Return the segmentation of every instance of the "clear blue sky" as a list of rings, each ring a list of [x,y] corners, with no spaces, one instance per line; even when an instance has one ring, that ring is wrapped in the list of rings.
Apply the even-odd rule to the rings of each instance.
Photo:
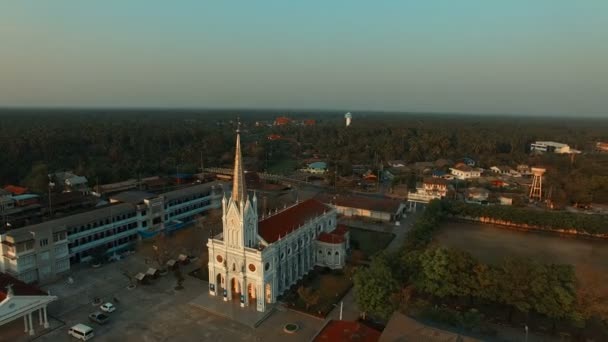
[[[80,1],[7,1],[0,3],[0,106],[142,106],[228,108],[304,108],[358,110],[436,111],[486,113],[561,114],[608,116],[608,0],[474,0],[360,1],[353,0],[293,1],[190,1],[122,0]]]

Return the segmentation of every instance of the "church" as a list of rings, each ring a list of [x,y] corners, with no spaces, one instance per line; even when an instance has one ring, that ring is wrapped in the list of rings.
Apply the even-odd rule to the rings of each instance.
[[[337,215],[336,210],[314,199],[298,202],[293,205],[266,215],[259,216],[257,198],[255,193],[250,197],[247,192],[243,168],[239,130],[237,130],[232,192],[229,199],[225,195],[222,201],[222,216],[223,232],[208,239],[207,243],[209,256],[209,293],[214,296],[222,296],[224,301],[239,300],[241,307],[255,305],[257,311],[265,311],[267,304],[275,303],[277,298],[311,270],[315,265],[337,269],[342,268],[345,263],[346,253],[349,248],[349,234],[346,227],[337,225]]]

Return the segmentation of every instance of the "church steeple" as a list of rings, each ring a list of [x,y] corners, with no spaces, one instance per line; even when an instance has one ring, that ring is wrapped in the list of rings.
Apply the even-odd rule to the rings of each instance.
[[[237,129],[235,157],[233,179],[232,200],[242,205],[246,202],[247,196],[245,184],[245,181],[242,164],[241,146],[240,143],[240,122],[238,123],[239,127]]]

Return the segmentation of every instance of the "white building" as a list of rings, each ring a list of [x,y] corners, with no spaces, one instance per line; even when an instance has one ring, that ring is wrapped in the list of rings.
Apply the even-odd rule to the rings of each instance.
[[[464,164],[459,164],[454,167],[450,169],[451,173],[456,179],[465,180],[470,179],[477,178],[481,177],[481,170]]]
[[[47,306],[58,298],[56,296],[52,296],[36,287],[27,284],[7,274],[0,273],[0,327],[17,319],[23,318],[24,322],[24,331],[31,336],[35,335],[35,321],[38,321],[38,325],[43,328],[49,328],[47,312]]]
[[[433,177],[424,179],[423,183],[416,188],[416,192],[408,193],[408,200],[411,201],[423,203],[427,203],[435,199],[441,199],[446,197],[450,186],[448,181],[441,178],[437,178]]]
[[[88,262],[99,253],[109,255],[133,248],[138,239],[151,237],[162,231],[170,232],[184,227],[198,215],[212,208],[219,208],[222,188],[221,183],[213,182],[184,188],[157,195],[140,191],[129,191],[110,197],[111,205],[84,212],[14,229],[0,229],[0,271],[6,272],[27,283],[53,281],[57,276],[69,271],[71,263]]]
[[[338,268],[343,267],[348,246],[348,233],[343,229],[336,229],[336,211],[329,207],[313,199],[299,203],[261,219],[258,215],[257,200],[255,192],[251,198],[246,191],[240,144],[240,134],[237,132],[232,194],[228,200],[225,196],[222,201],[223,217],[222,215],[223,232],[209,239],[207,244],[209,255],[209,294],[216,296],[222,296],[225,301],[238,300],[242,306],[255,305],[257,311],[265,311],[266,305],[276,302],[276,298],[305,275],[316,265]]]
[[[530,150],[538,152],[550,152],[560,154],[577,154],[582,152],[578,150],[571,149],[569,145],[562,143],[550,141],[537,141],[530,145]]]
[[[492,166],[490,169],[492,172],[503,175],[514,177],[521,177],[522,175],[520,172],[508,166]]]

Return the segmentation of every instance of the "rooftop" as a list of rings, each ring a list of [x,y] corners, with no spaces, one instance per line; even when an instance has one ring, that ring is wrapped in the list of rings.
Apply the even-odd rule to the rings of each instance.
[[[313,340],[315,342],[353,341],[364,342],[375,342],[379,340],[381,332],[356,321],[330,320]]]
[[[301,202],[278,213],[263,219],[258,224],[258,233],[266,242],[271,243],[276,242],[280,237],[285,236],[292,231],[296,230],[310,220],[320,216],[332,209],[324,204],[314,199],[311,199]]]
[[[8,274],[4,273],[0,273],[0,303],[7,297],[8,291],[7,287],[11,284],[14,295],[19,296],[46,296],[49,294],[35,286],[27,284],[16,278],[15,278]]]
[[[348,232],[348,227],[343,225],[338,225],[336,229],[328,233],[326,232],[320,233],[316,240],[327,243],[332,243],[337,244],[342,243],[346,240],[345,239],[344,235]]]
[[[28,190],[27,188],[13,185],[8,185],[4,187],[4,191],[5,190],[15,195],[19,195],[28,192]]]
[[[200,184],[192,186],[185,187],[180,189],[167,192],[162,194],[167,200],[176,199],[195,194],[210,190],[213,186],[217,187],[221,187],[223,183],[217,182],[209,182],[211,183]]]
[[[110,196],[110,200],[115,201],[126,203],[137,204],[143,203],[147,199],[157,197],[157,195],[148,192],[142,191],[137,191],[126,191]]]
[[[338,206],[355,208],[381,212],[387,212],[394,213],[399,209],[402,204],[400,201],[392,199],[354,195],[322,195],[317,196],[318,200],[324,203],[333,204]]]

